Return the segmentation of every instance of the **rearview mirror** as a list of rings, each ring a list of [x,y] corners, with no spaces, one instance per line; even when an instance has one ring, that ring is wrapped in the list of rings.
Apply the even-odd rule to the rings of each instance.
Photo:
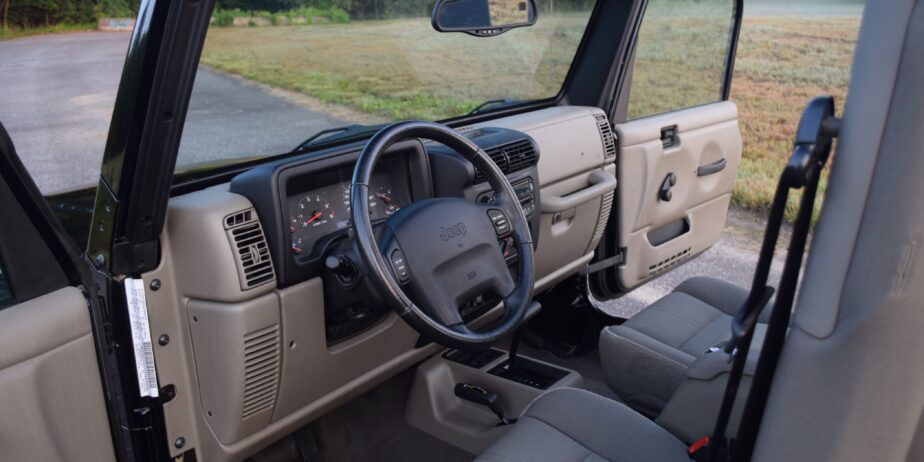
[[[435,30],[442,32],[464,32],[474,36],[485,37],[494,36],[514,28],[534,25],[537,19],[537,10],[534,0],[438,0],[432,13],[432,23]]]

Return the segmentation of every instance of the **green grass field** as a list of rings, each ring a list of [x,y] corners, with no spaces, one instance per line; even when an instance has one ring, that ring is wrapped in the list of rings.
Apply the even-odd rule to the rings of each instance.
[[[91,31],[96,30],[96,24],[92,23],[84,24],[60,24],[49,26],[23,29],[19,28],[11,28],[5,31],[0,28],[0,40],[7,40],[37,35]]]
[[[385,120],[414,119],[439,119],[463,114],[484,100],[498,98],[531,99],[555,95],[584,29],[585,15],[573,14],[542,18],[535,27],[515,30],[487,41],[459,34],[434,34],[427,19],[392,20],[311,27],[219,28],[210,29],[201,61],[208,66],[273,86],[308,94],[327,102],[342,104]],[[766,16],[745,17],[738,50],[732,96],[738,107],[745,150],[732,202],[750,210],[765,211],[769,206],[778,176],[790,152],[791,142],[802,108],[813,95],[834,94],[841,110],[847,87],[851,57],[859,26],[859,16],[827,17],[816,15],[807,18]],[[680,22],[670,16],[641,30],[641,39],[677,43],[682,47],[653,47],[646,56],[647,74],[660,78],[638,78],[632,90],[629,114],[648,114],[671,105],[665,98],[699,101],[719,92],[717,84],[704,93],[702,87],[690,84],[698,79],[715,80],[721,73],[721,61],[702,59],[703,65],[692,66],[698,56],[715,55],[714,37],[725,30],[693,21]],[[797,202],[793,197],[790,218]]]

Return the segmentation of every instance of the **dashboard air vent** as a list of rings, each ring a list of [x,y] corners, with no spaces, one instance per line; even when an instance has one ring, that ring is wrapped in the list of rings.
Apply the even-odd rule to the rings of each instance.
[[[529,140],[524,139],[486,149],[485,151],[504,173],[508,174],[528,168],[536,163],[537,155],[534,146]],[[476,169],[476,173],[474,183],[480,183],[486,181],[486,177],[481,172]]]
[[[248,290],[275,280],[274,271],[266,240],[261,226],[254,210],[250,209],[225,217],[225,228],[234,251],[238,266],[238,271],[242,290]]]
[[[280,332],[278,323],[250,333],[244,336],[244,347],[245,373],[242,418],[246,418],[261,411],[272,408],[275,404],[278,392],[281,356],[280,349]]]
[[[601,137],[601,141],[602,141],[606,159],[613,158],[616,154],[616,147],[615,138],[606,116],[603,114],[599,114],[595,116],[596,118],[598,127]]]
[[[522,170],[531,167],[536,161],[536,153],[532,143],[527,140],[522,141],[508,145],[503,149],[507,157],[508,169],[505,173],[510,173]]]

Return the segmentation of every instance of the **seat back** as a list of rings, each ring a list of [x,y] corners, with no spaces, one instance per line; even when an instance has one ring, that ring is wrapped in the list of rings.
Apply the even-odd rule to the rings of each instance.
[[[845,109],[824,208],[816,228],[791,331],[782,352],[755,449],[754,460],[898,460],[924,460],[924,334],[924,249],[916,249],[924,235],[924,132],[924,0],[870,0],[866,7],[853,67],[851,87]]]

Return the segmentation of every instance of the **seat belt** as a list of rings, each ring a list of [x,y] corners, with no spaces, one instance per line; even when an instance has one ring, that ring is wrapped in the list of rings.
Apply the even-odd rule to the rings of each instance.
[[[782,173],[775,194],[753,281],[747,299],[732,321],[732,337],[723,350],[732,356],[733,363],[712,436],[696,451],[690,451],[695,459],[716,462],[750,459],[776,367],[787,332],[812,215],[821,172],[829,156],[833,140],[839,128],[839,120],[834,115],[834,99],[829,95],[810,100],[803,113],[796,134],[793,153]],[[803,189],[802,195],[779,285],[779,290],[771,312],[763,346],[747,398],[737,438],[733,440],[726,439],[728,422],[735,402],[760,312],[773,296],[774,289],[766,285],[790,191]]]

